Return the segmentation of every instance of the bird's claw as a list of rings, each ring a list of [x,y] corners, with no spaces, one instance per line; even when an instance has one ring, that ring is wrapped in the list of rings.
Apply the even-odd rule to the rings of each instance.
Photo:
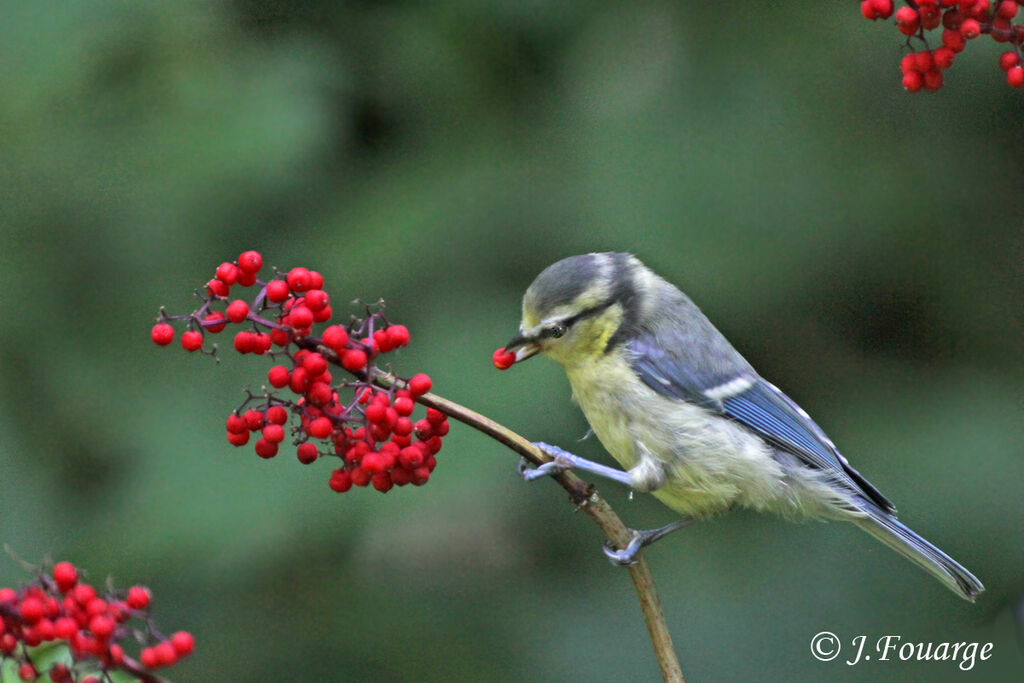
[[[520,475],[527,481],[532,481],[547,476],[553,476],[572,468],[571,463],[565,461],[556,456],[552,461],[530,468],[531,461],[524,457],[521,458],[517,469]]]
[[[616,548],[610,541],[605,541],[603,545],[603,551],[607,558],[613,565],[622,567],[631,566],[637,564],[639,552],[644,546],[644,537],[640,532],[631,529],[631,539],[626,548],[620,549]]]
[[[662,527],[648,530],[640,530],[630,529],[630,540],[626,547],[621,549],[616,548],[609,540],[604,543],[603,551],[611,563],[617,566],[630,566],[637,563],[639,554],[642,549],[675,530],[686,526],[694,521],[692,517],[684,517]]]
[[[532,481],[547,476],[553,476],[575,467],[574,456],[561,448],[541,442],[534,442],[533,445],[552,458],[552,460],[532,468],[529,467],[531,463],[527,458],[521,456],[517,470],[526,481]]]

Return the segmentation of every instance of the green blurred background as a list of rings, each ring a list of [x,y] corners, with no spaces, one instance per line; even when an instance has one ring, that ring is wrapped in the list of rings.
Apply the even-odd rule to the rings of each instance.
[[[866,476],[897,503],[903,520],[967,565],[989,588],[973,607],[851,525],[787,522],[742,511],[690,528],[648,551],[684,671],[691,680],[960,680],[1015,680],[1024,664],[1010,611],[1024,587],[1024,532],[1022,102],[995,65],[999,48],[985,39],[959,57],[940,93],[909,96],[899,87],[900,36],[891,25],[863,21],[856,3],[492,2],[236,2],[4,2],[0,18],[1,383],[0,539],[26,558],[68,559],[91,570],[90,579],[151,585],[159,624],[196,633],[197,653],[169,673],[175,681],[657,680],[658,672],[627,574],[604,561],[597,530],[552,483],[523,484],[510,453],[466,428],[454,427],[429,487],[336,495],[327,488],[328,464],[304,468],[288,455],[267,462],[224,441],[223,418],[265,375],[265,362],[224,353],[222,363],[151,345],[148,331],[159,306],[191,311],[191,291],[244,249],[259,249],[269,266],[305,265],[323,272],[334,300],[387,298],[389,314],[412,329],[414,343],[395,360],[402,373],[429,372],[440,392],[535,438],[606,460],[574,405],[561,368],[543,359],[498,374],[489,355],[515,332],[521,293],[543,266],[572,253],[628,249],[690,294],[761,372],[804,405]],[[994,642],[993,658],[964,675],[953,662],[825,664],[811,658],[809,639],[823,629],[851,638]],[[627,523],[648,528],[673,519],[656,501],[600,484]],[[2,560],[0,586],[23,580],[14,561]]]

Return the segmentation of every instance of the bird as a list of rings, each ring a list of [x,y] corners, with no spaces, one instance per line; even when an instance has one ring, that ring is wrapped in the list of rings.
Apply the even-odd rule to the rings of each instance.
[[[630,254],[607,252],[571,256],[544,268],[524,293],[519,331],[503,349],[511,365],[540,354],[560,363],[593,433],[624,470],[593,462],[546,443],[536,443],[552,460],[532,469],[522,464],[519,471],[530,481],[573,468],[617,481],[639,492],[649,492],[682,517],[660,529],[635,531],[627,548],[606,547],[605,552],[616,565],[634,564],[641,549],[673,530],[737,507],[778,514],[790,519],[811,518],[849,521],[924,569],[957,595],[971,602],[985,589],[977,578],[948,555],[897,520],[895,506],[847,461],[830,439],[800,406],[760,375],[686,295]]]

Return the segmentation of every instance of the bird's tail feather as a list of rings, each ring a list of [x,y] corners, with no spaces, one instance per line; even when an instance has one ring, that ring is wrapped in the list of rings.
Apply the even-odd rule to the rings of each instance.
[[[980,581],[965,568],[951,558],[938,548],[888,514],[872,507],[863,510],[868,516],[854,521],[863,529],[879,540],[917,564],[935,577],[956,594],[973,603],[984,588]]]

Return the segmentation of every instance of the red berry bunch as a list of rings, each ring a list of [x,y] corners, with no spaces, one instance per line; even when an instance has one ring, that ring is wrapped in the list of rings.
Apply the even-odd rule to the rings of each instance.
[[[323,457],[337,457],[341,461],[331,474],[328,486],[338,492],[370,485],[382,493],[396,486],[426,484],[436,465],[436,456],[450,427],[445,414],[429,408],[425,417],[415,420],[416,399],[431,390],[431,379],[423,373],[389,387],[375,382],[379,357],[408,344],[411,336],[406,326],[391,323],[380,309],[367,308],[365,318],[352,317],[347,324],[330,324],[314,335],[314,325],[330,323],[332,312],[321,274],[300,266],[264,282],[256,277],[263,263],[259,253],[250,250],[240,256],[237,263],[223,263],[207,286],[200,309],[188,315],[162,315],[152,331],[153,342],[167,346],[174,338],[173,321],[187,324],[180,341],[189,352],[203,348],[205,333],[217,334],[231,324],[245,326],[233,336],[237,352],[271,356],[276,363],[267,372],[268,389],[258,395],[251,393],[241,407],[227,417],[227,441],[236,446],[246,445],[257,431],[254,450],[262,459],[277,456],[280,445],[290,436],[299,462],[308,465]],[[233,286],[257,287],[251,301],[229,298]],[[345,381],[336,381],[329,366],[339,366],[347,372]]]
[[[895,22],[899,31],[906,36],[908,48],[915,39],[924,49],[906,55],[901,62],[904,88],[910,92],[916,92],[922,89],[933,91],[939,89],[943,82],[943,71],[951,66],[957,54],[965,49],[967,42],[987,33],[996,42],[1008,44],[1011,48],[1000,56],[1000,66],[1006,73],[1007,83],[1013,87],[1024,87],[1024,69],[1021,65],[1021,46],[1024,41],[1024,25],[1013,23],[1024,0],[906,0],[905,6],[895,10]],[[862,14],[870,20],[887,19],[894,14],[893,0],[863,0],[861,4]],[[941,45],[933,49],[928,43],[926,32],[941,27]]]
[[[13,660],[18,666],[18,674],[22,681],[34,681],[43,674],[33,659],[33,648],[47,643],[64,643],[70,651],[70,660],[50,664],[47,670],[50,680],[59,683],[98,683],[111,680],[110,673],[119,669],[144,680],[158,680],[148,671],[169,666],[194,651],[194,639],[188,632],[180,631],[167,638],[155,630],[149,612],[150,592],[139,585],[125,591],[100,592],[91,585],[80,580],[77,569],[70,562],[58,562],[49,573],[40,571],[34,581],[20,589],[0,588],[0,661]],[[126,653],[123,643],[145,643],[136,661]]]

